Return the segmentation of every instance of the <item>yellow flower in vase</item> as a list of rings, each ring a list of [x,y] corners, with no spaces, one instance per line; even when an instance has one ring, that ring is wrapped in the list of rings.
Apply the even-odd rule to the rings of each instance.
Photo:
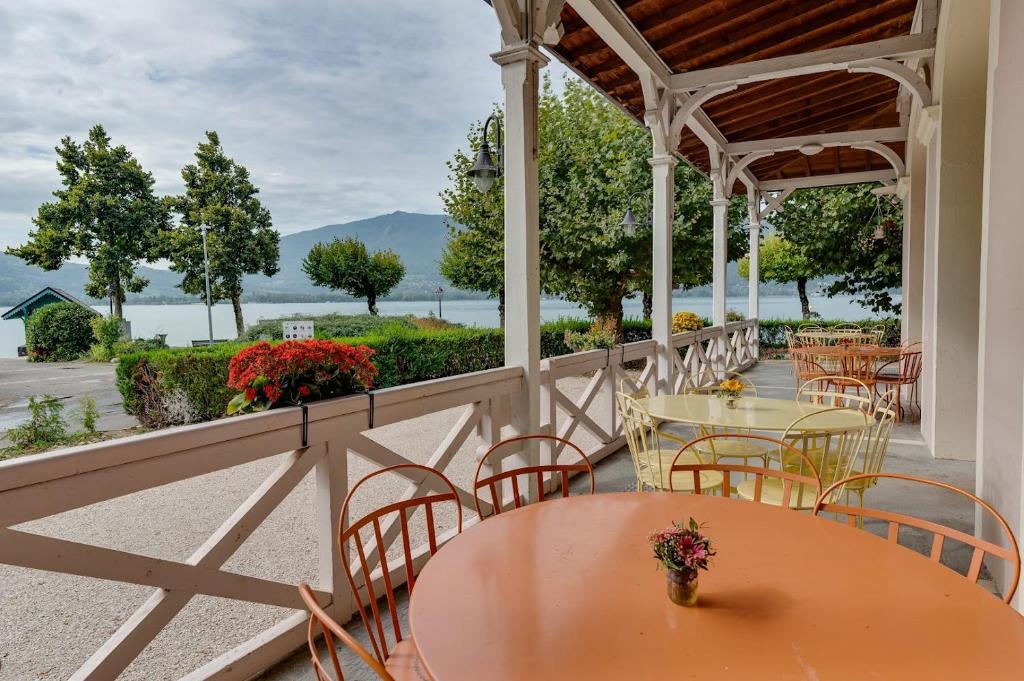
[[[718,387],[719,396],[726,401],[726,406],[730,408],[734,408],[737,399],[740,397],[746,386],[742,381],[735,379],[728,379],[720,383]]]

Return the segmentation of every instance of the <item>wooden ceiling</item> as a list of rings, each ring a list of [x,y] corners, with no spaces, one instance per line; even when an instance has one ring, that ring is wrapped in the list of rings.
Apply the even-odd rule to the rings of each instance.
[[[874,41],[909,34],[917,0],[615,0],[673,73],[678,73]],[[730,143],[773,138],[899,126],[898,83],[884,76],[870,73],[851,73],[835,71],[746,84],[705,104],[702,108]],[[565,34],[553,50],[594,85],[641,120],[644,107],[641,85],[636,75],[567,3],[561,13]],[[780,152],[752,163],[749,168],[760,181],[891,168],[888,162],[875,152],[835,146],[809,158],[798,151]],[[709,171],[708,149],[688,128],[684,129],[677,149],[701,171]],[[888,144],[903,158],[903,142]]]

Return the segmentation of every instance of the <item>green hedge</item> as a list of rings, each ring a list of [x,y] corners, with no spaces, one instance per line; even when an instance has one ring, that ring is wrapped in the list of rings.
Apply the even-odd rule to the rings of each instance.
[[[870,319],[858,321],[816,320],[761,320],[759,325],[760,329],[759,340],[761,348],[786,348],[784,327],[789,325],[795,332],[801,325],[814,324],[828,329],[836,326],[854,324],[866,329],[881,325],[887,328],[882,340],[882,345],[899,346],[901,339],[900,319],[896,318],[884,318],[882,319]]]
[[[100,316],[97,312],[76,303],[62,302],[45,306],[32,313],[28,318],[26,326],[26,345],[30,361],[71,361],[77,359],[88,352],[91,345],[96,342],[91,324],[93,319]]]
[[[368,314],[351,315],[328,314],[315,316],[303,315],[294,315],[280,318],[265,320],[247,328],[244,336],[245,340],[283,340],[282,322],[289,320],[312,320],[314,324],[314,334],[316,338],[334,338],[367,336],[384,328],[403,329],[413,330],[417,328],[412,315],[400,316],[375,316]]]

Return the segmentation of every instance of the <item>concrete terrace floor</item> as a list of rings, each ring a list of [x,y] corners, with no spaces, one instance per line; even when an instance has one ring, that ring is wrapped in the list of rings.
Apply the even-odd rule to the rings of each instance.
[[[968,502],[947,493],[892,483],[881,483],[867,494],[868,506],[917,515],[973,534],[974,507]],[[933,459],[925,446],[916,422],[906,422],[897,425],[892,436],[883,470],[911,474],[945,482],[970,490],[974,487],[975,464],[969,461]],[[760,362],[744,374],[756,384],[759,396],[789,399],[795,398],[795,383],[790,363],[784,359]],[[595,465],[597,493],[635,490],[635,477],[629,452],[624,448]],[[313,679],[308,650],[304,648],[260,677],[261,681],[295,681]],[[342,650],[341,655],[347,680],[372,681],[378,678],[347,650]],[[902,528],[900,543],[922,553],[927,553],[931,544],[931,535],[908,528]],[[949,541],[942,561],[963,573],[969,561],[969,551]],[[345,627],[369,648],[369,643],[361,623],[355,620]],[[886,528],[885,524],[868,522],[865,530],[884,536]],[[402,597],[399,604],[399,615],[404,623],[407,618],[407,599]],[[573,487],[578,487],[582,481],[577,479]]]

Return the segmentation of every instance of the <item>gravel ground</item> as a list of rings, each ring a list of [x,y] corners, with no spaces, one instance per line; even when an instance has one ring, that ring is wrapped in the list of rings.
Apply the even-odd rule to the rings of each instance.
[[[151,594],[151,588],[0,565],[0,680],[67,679]],[[231,514],[278,464],[282,457],[276,457],[145,491],[19,526],[32,532],[174,560],[184,560]],[[149,681],[178,678],[279,621],[287,610],[210,597],[196,597],[119,678]],[[314,521],[314,482],[312,472],[225,564],[225,570],[292,583],[315,578],[317,560]],[[457,408],[370,431],[374,440],[415,461],[425,462],[464,410]],[[478,439],[471,436],[445,472],[457,484],[469,488],[475,468]],[[395,479],[367,489],[359,505],[365,508],[375,505],[374,498],[394,498],[405,486]],[[350,458],[350,481],[354,482],[374,468],[365,461]],[[587,378],[572,378],[559,382],[566,394],[578,395],[585,389]],[[595,443],[579,432],[573,438],[584,447]]]

